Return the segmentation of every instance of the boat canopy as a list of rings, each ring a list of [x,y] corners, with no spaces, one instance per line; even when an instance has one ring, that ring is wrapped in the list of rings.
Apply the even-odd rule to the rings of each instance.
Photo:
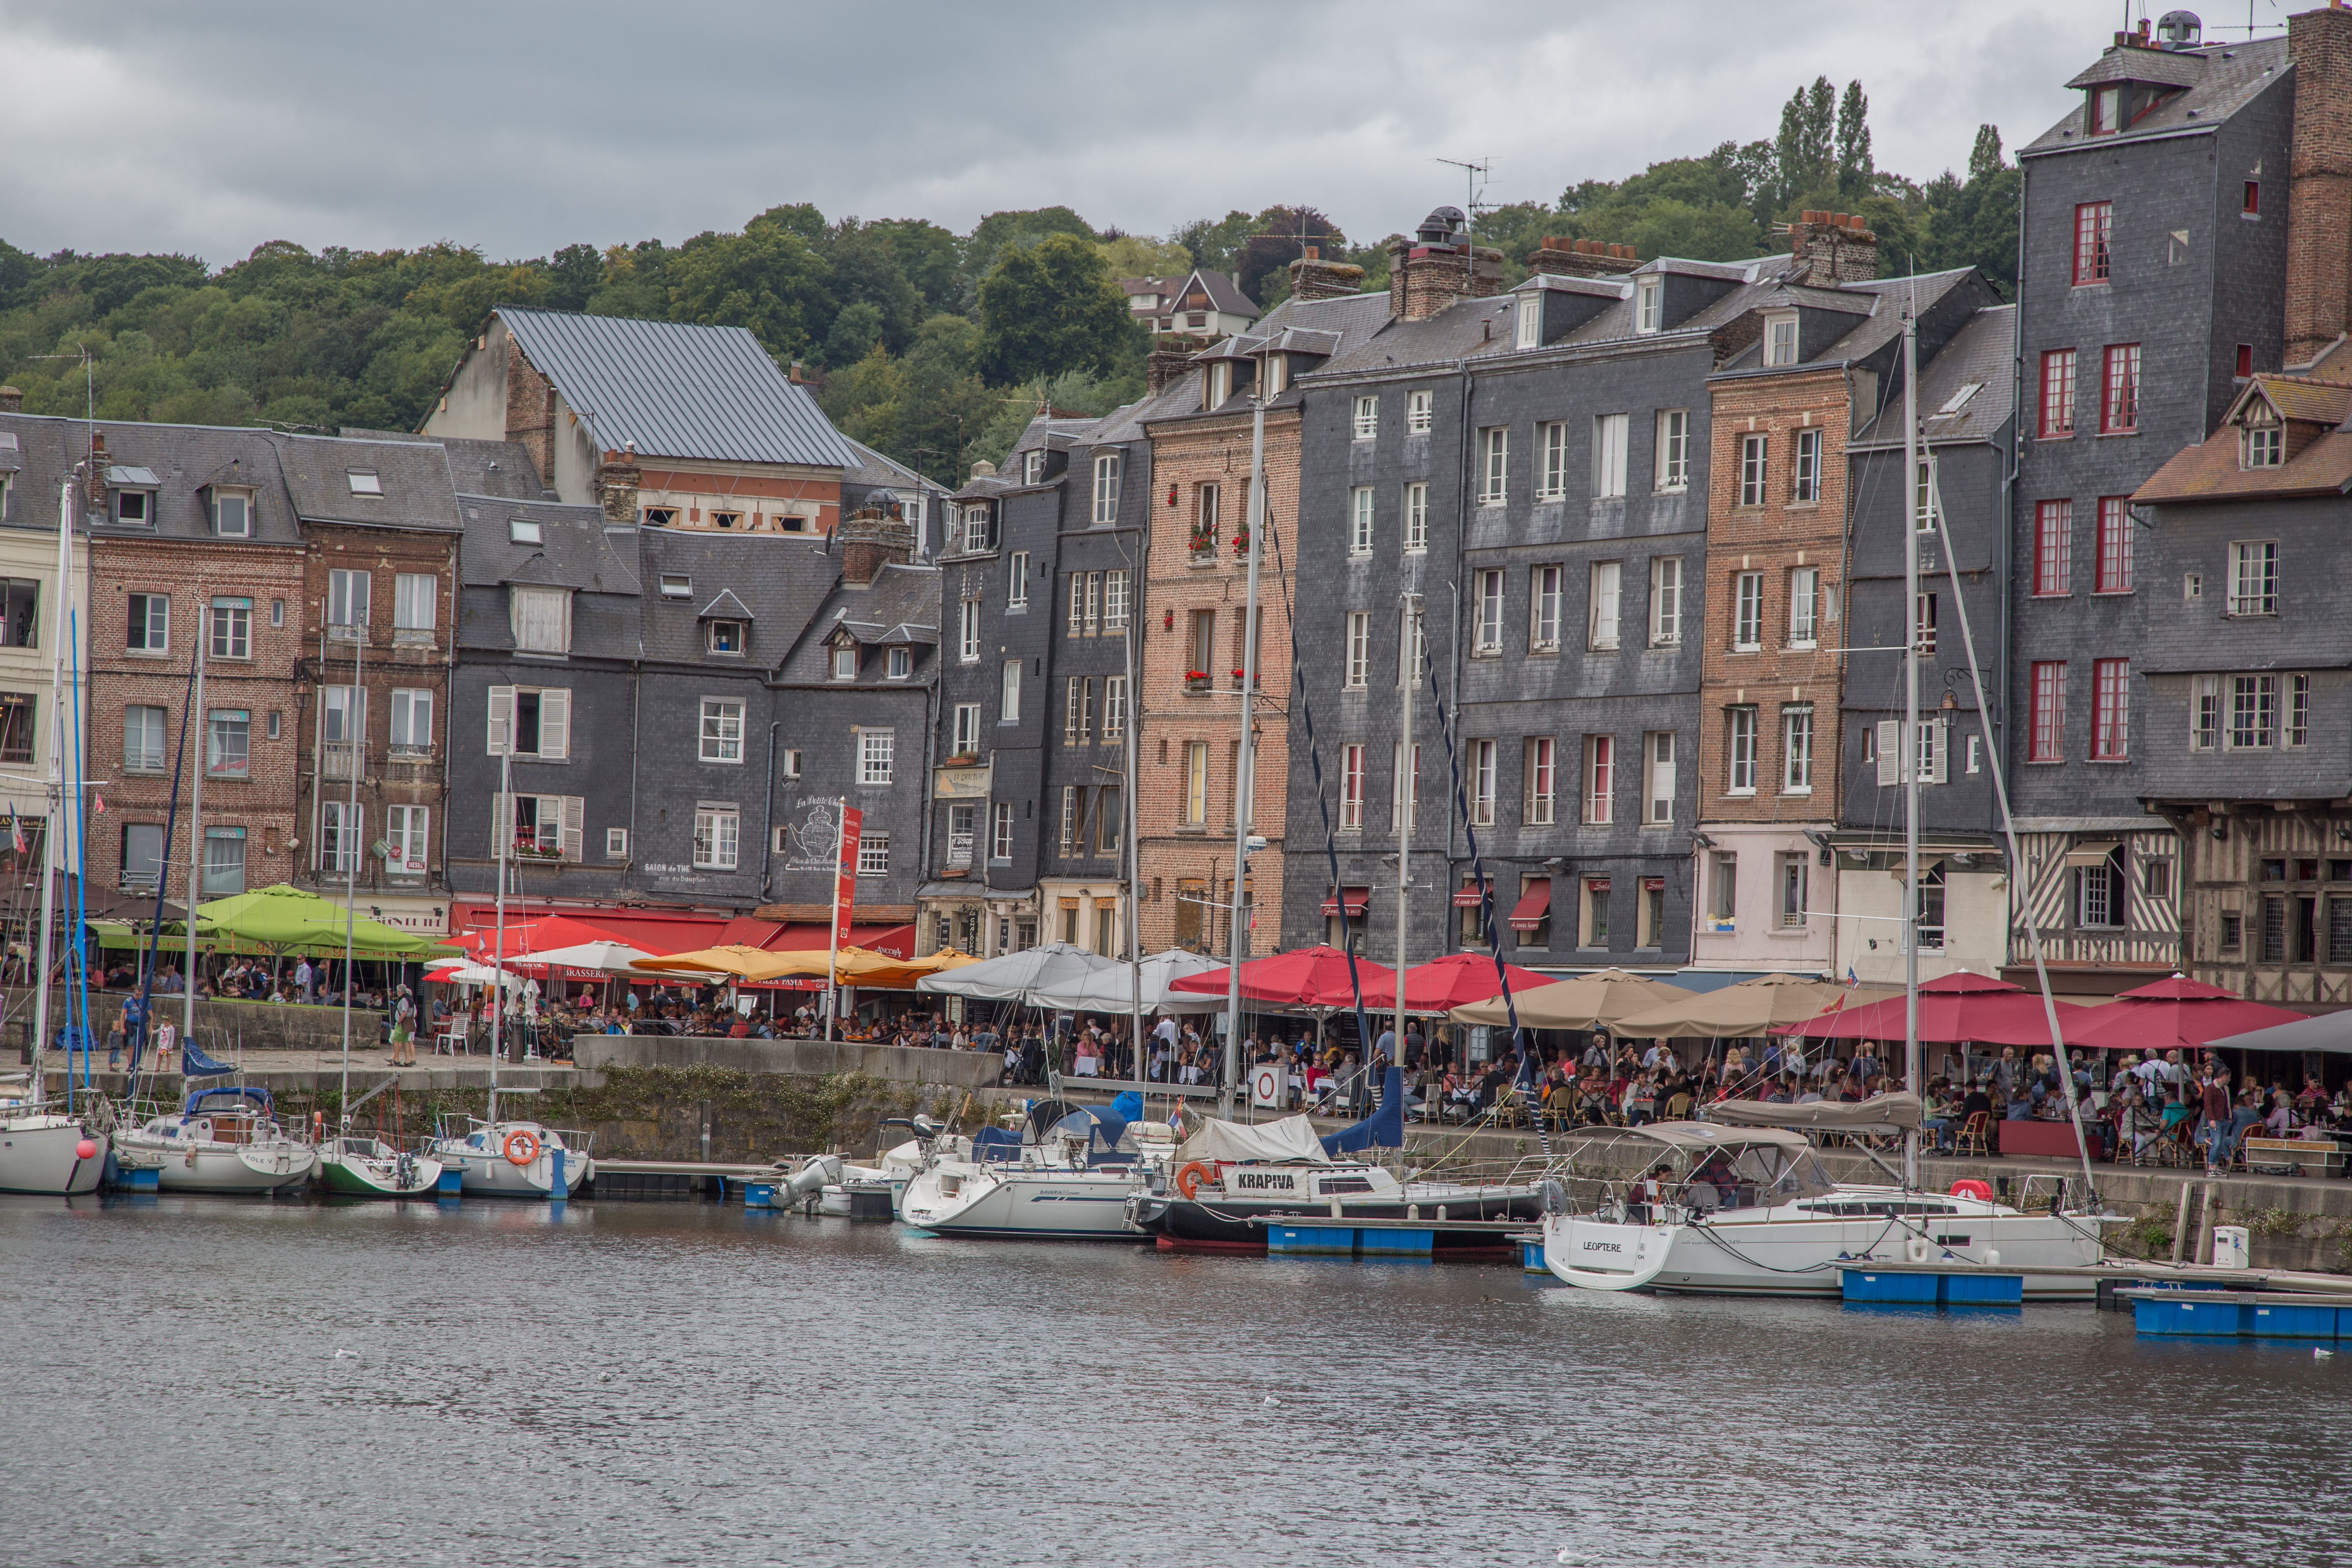
[[[1811,1149],[1810,1142],[1801,1132],[1775,1127],[1727,1127],[1706,1122],[1673,1121],[1651,1123],[1622,1130],[1626,1135],[1646,1139],[1678,1149],[1727,1148],[1750,1145],[1766,1144],[1794,1152]],[[1722,1107],[1709,1107],[1710,1114]]]
[[[1716,1121],[1745,1128],[1775,1127],[1820,1131],[1890,1134],[1921,1126],[1925,1110],[1920,1096],[1899,1090],[1878,1094],[1860,1102],[1824,1100],[1794,1104],[1778,1104],[1737,1100],[1720,1101],[1706,1107],[1706,1114]]]
[[[201,1112],[206,1101],[216,1099],[230,1100],[249,1100],[256,1102],[261,1114],[268,1117],[274,1114],[270,1091],[266,1088],[256,1086],[216,1086],[189,1092],[184,1106],[184,1116],[193,1116]]]
[[[1208,1120],[1181,1144],[1175,1158],[1180,1162],[1271,1163],[1299,1162],[1320,1164],[1331,1163],[1307,1116],[1296,1114],[1266,1124],[1249,1125],[1221,1120]]]

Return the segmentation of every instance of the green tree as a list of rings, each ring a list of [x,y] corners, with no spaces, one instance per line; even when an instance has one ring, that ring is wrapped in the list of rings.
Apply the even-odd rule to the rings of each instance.
[[[969,312],[976,308],[979,287],[1007,254],[1034,247],[1053,235],[1066,235],[1091,244],[1100,237],[1078,214],[1064,205],[1035,209],[998,211],[985,216],[964,242],[958,277],[958,307]]]
[[[835,317],[822,352],[826,366],[845,367],[860,363],[877,348],[888,352],[883,313],[875,305],[862,300],[845,306]]]
[[[1118,233],[1097,245],[1110,276],[1115,279],[1149,276],[1183,276],[1192,269],[1191,252],[1179,243]]]
[[[742,235],[700,234],[687,241],[667,262],[668,318],[683,321],[748,328],[778,358],[803,357],[831,323],[835,307],[825,287],[825,267],[798,233],[780,224],[755,221]]]
[[[823,251],[830,296],[843,310],[861,305],[870,308],[878,319],[879,332],[895,353],[906,350],[925,313],[924,301],[905,273],[891,237],[853,219],[846,219],[833,231]],[[873,332],[860,329],[866,335],[856,341],[852,359],[863,357],[873,340]],[[832,343],[833,327],[828,325],[825,341]],[[827,363],[846,363],[833,359],[828,346]]]
[[[1874,177],[1870,131],[1867,122],[1868,101],[1858,80],[1849,81],[1838,109],[1835,133],[1838,188],[1850,202],[1871,191]]]
[[[866,231],[889,246],[902,273],[920,297],[928,313],[954,310],[958,298],[957,276],[962,249],[961,242],[952,231],[926,219],[884,219],[866,224]]]
[[[1003,385],[1077,370],[1108,375],[1123,358],[1139,354],[1143,331],[1130,321],[1125,299],[1111,280],[1102,258],[1091,241],[1055,233],[1031,247],[1008,252],[981,283],[978,291],[980,333],[976,366],[988,384]]]
[[[1826,77],[1818,77],[1811,87],[1798,89],[1783,108],[1779,132],[1775,140],[1774,204],[1782,206],[1802,194],[1818,191],[1833,181],[1837,168],[1833,157],[1835,90]]]

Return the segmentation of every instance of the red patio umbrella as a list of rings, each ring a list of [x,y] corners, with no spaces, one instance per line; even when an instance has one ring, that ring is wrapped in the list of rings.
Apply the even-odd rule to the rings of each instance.
[[[1502,988],[1492,956],[1464,951],[1407,970],[1405,976],[1405,1005],[1408,1012],[1433,1014],[1500,996]],[[1382,970],[1377,982],[1368,979],[1364,985],[1364,1002],[1369,1012],[1392,1012],[1395,1006],[1393,971]],[[1515,1000],[1530,990],[1551,984],[1559,978],[1514,965],[1505,966]]]
[[[2128,1048],[2147,1052],[2192,1048],[2231,1036],[2303,1019],[2306,1015],[2246,1000],[2222,988],[2176,975],[2119,994],[2112,1003],[2084,1011],[2091,1015],[2079,1028],[2069,1023],[2064,1028],[2069,1045],[2094,1049]]]
[[[1960,972],[1921,984],[1918,1000],[1918,1037],[1923,1042],[1945,1044],[1965,1042],[2049,1048],[2052,1044],[2041,994],[1991,976]],[[1898,995],[1827,1014],[1777,1032],[1811,1039],[1900,1041],[1906,1035],[1905,997]],[[2096,1009],[2058,1001],[2055,1006],[2062,1032],[2070,1038]]]
[[[1320,1008],[1353,1007],[1355,998],[1350,985],[1349,955],[1328,945],[1318,945],[1244,962],[1241,966],[1240,994],[1244,1001],[1268,1005]],[[1227,994],[1230,965],[1171,981],[1170,990],[1214,995]],[[1391,984],[1393,971],[1359,956],[1354,966],[1369,1008],[1375,984]]]
[[[558,913],[529,919],[513,919],[505,923],[502,951],[507,961],[512,962],[532,952],[614,940],[611,932]],[[473,929],[452,938],[472,957],[487,963],[499,950],[500,938],[496,926]],[[646,952],[656,951],[637,943]]]

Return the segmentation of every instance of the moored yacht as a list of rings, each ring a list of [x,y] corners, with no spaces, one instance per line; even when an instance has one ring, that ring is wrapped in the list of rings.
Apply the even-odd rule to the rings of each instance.
[[[330,1191],[345,1195],[382,1198],[431,1195],[436,1190],[443,1167],[439,1161],[390,1145],[380,1138],[344,1135],[331,1140],[320,1155],[321,1178]]]
[[[1024,1131],[985,1128],[972,1139],[969,1159],[938,1159],[908,1180],[899,1215],[911,1226],[941,1235],[1139,1242],[1150,1239],[1129,1223],[1129,1201],[1162,1161],[1136,1139],[1162,1130],[1142,1124],[1133,1129],[1111,1110],[1048,1100],[1032,1106]]]
[[[89,1131],[81,1116],[48,1110],[10,1088],[0,1088],[0,1192],[72,1195],[95,1191],[102,1177],[110,1143],[107,1133]]]
[[[295,1186],[308,1177],[318,1163],[314,1145],[288,1135],[276,1121],[269,1090],[254,1086],[225,1086],[192,1090],[179,1112],[157,1116],[117,1134],[119,1160],[126,1167],[156,1169],[161,1190],[231,1193],[269,1192]]]
[[[446,1131],[427,1146],[427,1157],[460,1173],[462,1190],[467,1194],[535,1198],[567,1197],[593,1176],[587,1133],[558,1131],[530,1121],[501,1120],[493,1121],[468,1121],[463,1131]]]

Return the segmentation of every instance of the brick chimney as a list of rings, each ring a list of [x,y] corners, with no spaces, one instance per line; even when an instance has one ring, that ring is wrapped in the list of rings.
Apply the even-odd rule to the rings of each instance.
[[[2309,363],[2352,324],[2352,11],[2334,5],[2289,16],[2289,51],[2295,67],[2293,132],[2289,154],[2284,362],[2290,366]]]
[[[884,509],[869,505],[850,515],[839,527],[843,584],[861,586],[869,585],[886,564],[908,564],[912,561],[914,541],[911,530],[902,518],[891,516]]]
[[[632,443],[621,449],[606,449],[597,473],[597,490],[606,527],[635,527],[639,521],[639,489],[642,477]]]
[[[1210,345],[1202,339],[1178,336],[1158,338],[1146,360],[1147,392],[1156,395],[1183,374],[1192,355]]]
[[[1287,266],[1292,283],[1291,298],[1308,300],[1352,296],[1360,291],[1366,272],[1360,266],[1321,259],[1316,247],[1307,247],[1304,256]]]
[[[1411,321],[1426,320],[1460,298],[1490,296],[1502,292],[1502,255],[1497,249],[1470,246],[1466,220],[1459,209],[1443,205],[1425,217],[1412,241],[1400,237],[1388,242],[1391,317]]]
[[[1631,246],[1563,237],[1547,237],[1528,259],[1528,269],[1534,275],[1612,278],[1633,272],[1641,264]]]
[[[92,436],[92,444],[85,482],[85,490],[89,506],[98,509],[104,509],[107,500],[106,470],[110,461],[103,431],[95,431]]]
[[[1877,238],[1856,215],[1807,210],[1790,227],[1790,254],[1805,266],[1801,281],[1817,287],[1832,287],[1840,284],[1871,280],[1877,276]]]
[[[21,390],[12,385],[0,385],[0,413],[18,413],[22,411],[23,394]]]

